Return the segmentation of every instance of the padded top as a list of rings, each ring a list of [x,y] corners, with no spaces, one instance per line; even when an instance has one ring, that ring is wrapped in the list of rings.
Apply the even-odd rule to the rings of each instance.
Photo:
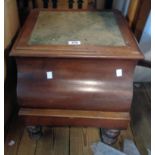
[[[28,44],[31,45],[68,45],[68,41],[80,41],[82,46],[83,45],[92,45],[113,46],[125,46],[125,43],[121,33],[114,15],[113,12],[57,12],[41,11],[39,14],[38,18],[31,35]]]

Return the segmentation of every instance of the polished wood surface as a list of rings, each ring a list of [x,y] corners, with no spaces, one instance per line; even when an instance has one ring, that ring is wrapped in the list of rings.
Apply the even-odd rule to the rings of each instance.
[[[100,132],[99,128],[81,127],[43,127],[44,136],[43,136],[38,140],[30,139],[28,135],[27,130],[25,127],[23,122],[18,118],[13,117],[13,121],[10,122],[5,138],[5,142],[4,147],[5,155],[29,155],[27,154],[36,155],[43,155],[46,151],[46,155],[56,155],[60,154],[69,155],[94,155],[90,148],[91,144],[101,141]],[[150,83],[134,83],[134,90],[133,105],[132,110],[136,113],[132,117],[131,124],[131,128],[129,125],[127,130],[122,130],[117,142],[112,147],[122,150],[124,139],[132,139],[135,143],[141,155],[145,155],[148,154],[148,149],[151,149],[150,128],[150,123],[148,117],[148,113],[150,116],[148,109],[150,106],[151,94],[150,87]],[[15,144],[11,146],[7,145],[11,140],[15,140]]]
[[[20,106],[25,107],[56,108],[63,109],[77,109],[109,111],[129,111],[132,98],[132,88],[133,90],[132,81],[132,77],[136,63],[136,62],[129,60],[113,60],[83,59],[56,59],[44,58],[17,58],[18,76],[18,87],[17,91],[18,97],[18,101]],[[116,70],[121,68],[123,72],[123,77],[116,77]],[[53,74],[53,79],[47,79],[46,72],[51,70]]]
[[[64,126],[68,125],[85,126],[93,126],[107,128],[116,128],[118,129],[127,128],[130,119],[129,114],[132,99],[133,89],[133,77],[134,69],[138,60],[143,58],[136,41],[131,32],[123,16],[118,12],[114,11],[114,15],[125,43],[125,46],[113,46],[115,45],[108,46],[86,45],[73,46],[67,45],[29,45],[28,43],[38,16],[39,12],[38,10],[34,10],[29,16],[10,54],[16,58],[18,75],[17,94],[18,98],[18,102],[21,108],[20,115],[24,120],[27,125],[57,125]],[[47,78],[47,72],[52,72],[52,79]],[[56,109],[58,109],[56,117],[53,112]],[[117,75],[118,70],[122,72]],[[76,118],[72,118],[73,115]]]
[[[24,116],[24,115],[35,116],[42,116],[40,115],[47,117],[45,116],[54,117],[62,117],[79,118],[90,118],[94,119],[96,118],[101,119],[105,118],[106,119],[110,119],[114,117],[115,117],[116,121],[118,119],[122,120],[126,120],[129,119],[129,113],[125,112],[121,112],[119,113],[115,112],[111,112],[95,111],[78,110],[70,110],[54,109],[38,109],[32,108],[34,109],[26,108],[21,108],[20,112],[19,110],[19,115]]]
[[[49,124],[53,126],[67,126],[65,125],[74,126],[85,126],[89,127],[92,126],[106,128],[116,128],[123,129],[127,127],[130,120],[130,117],[128,112],[104,112],[92,111],[68,110],[59,110],[53,109],[55,110],[49,109],[30,109],[22,108],[19,112],[19,116],[24,119],[25,124],[30,125],[49,125]]]

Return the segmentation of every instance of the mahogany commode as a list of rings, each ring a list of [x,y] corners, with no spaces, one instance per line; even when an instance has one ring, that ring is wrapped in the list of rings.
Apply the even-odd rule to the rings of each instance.
[[[118,11],[110,12],[101,12],[95,11],[91,12],[83,11],[67,11],[33,10],[28,17],[15,43],[10,55],[15,57],[17,65],[17,92],[18,102],[20,107],[19,114],[24,120],[27,126],[49,125],[53,125],[63,126],[67,125],[86,126],[93,126],[108,129],[126,129],[131,118],[129,113],[132,100],[133,88],[133,77],[134,69],[138,60],[143,59],[143,55],[140,52],[137,44],[123,16]]]

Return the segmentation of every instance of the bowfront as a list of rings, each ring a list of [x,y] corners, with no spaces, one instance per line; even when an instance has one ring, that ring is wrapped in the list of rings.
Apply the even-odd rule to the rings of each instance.
[[[15,43],[10,55],[15,57],[17,65],[17,92],[18,102],[20,107],[19,114],[24,120],[27,125],[62,125],[93,126],[110,129],[122,129],[127,127],[130,119],[129,111],[132,100],[133,90],[133,79],[134,69],[138,60],[143,59],[143,55],[140,52],[137,44],[123,16],[118,11],[110,12],[100,12],[96,11],[92,12],[80,11],[61,11],[39,10],[33,10],[30,14]]]

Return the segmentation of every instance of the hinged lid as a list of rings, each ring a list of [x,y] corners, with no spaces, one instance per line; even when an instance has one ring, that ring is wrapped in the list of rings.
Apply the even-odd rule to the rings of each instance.
[[[115,12],[103,12],[95,11],[91,12],[85,11],[57,11],[41,10],[43,11],[33,10],[27,20],[12,50],[11,55],[16,56],[22,56],[45,57],[87,57],[110,58],[119,58],[138,59],[143,58],[141,54],[135,40],[132,35],[124,19],[119,13]]]

